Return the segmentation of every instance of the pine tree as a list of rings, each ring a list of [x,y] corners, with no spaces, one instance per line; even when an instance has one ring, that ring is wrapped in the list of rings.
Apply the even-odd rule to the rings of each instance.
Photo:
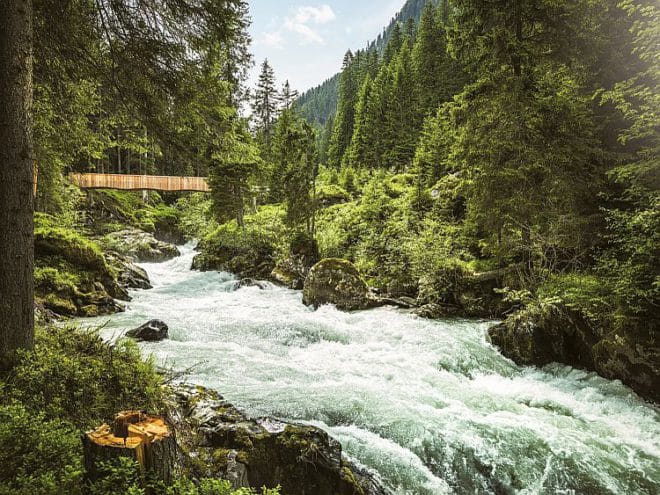
[[[209,169],[209,180],[212,191],[213,208],[217,219],[221,224],[234,217],[240,227],[244,229],[244,210],[250,195],[249,180],[257,174],[261,161],[258,148],[254,142],[247,128],[247,123],[234,116],[223,133],[217,137],[212,148],[212,154]]]
[[[347,162],[349,166],[358,169],[364,167],[372,168],[375,161],[372,128],[369,112],[369,102],[371,94],[373,82],[368,73],[360,90],[355,112],[355,124],[350,146],[347,151]]]
[[[459,14],[450,40],[453,50],[463,58],[478,81],[466,89],[450,111],[456,132],[451,151],[452,158],[458,161],[471,185],[468,206],[470,215],[485,232],[499,240],[504,236],[517,238],[523,259],[532,264],[533,234],[541,244],[565,245],[572,235],[572,246],[590,240],[582,235],[580,208],[583,198],[589,197],[595,174],[594,165],[598,162],[595,146],[593,118],[588,101],[573,70],[575,58],[580,56],[568,41],[581,24],[582,17],[590,14],[588,1],[572,4],[513,1],[495,4],[487,1],[457,0],[455,5]]]
[[[315,208],[313,191],[318,168],[315,140],[313,129],[291,109],[285,109],[281,114],[276,124],[273,141],[273,157],[274,165],[271,181],[270,191],[272,200],[284,202],[286,207],[286,223],[294,229],[304,223],[308,234],[313,234],[313,221]]]
[[[660,316],[658,301],[660,297],[660,252],[658,248],[660,244],[660,119],[657,111],[660,106],[660,64],[657,54],[657,44],[660,34],[660,9],[655,2],[640,0],[627,0],[619,4],[631,19],[630,28],[633,38],[633,45],[629,57],[636,61],[637,70],[606,94],[607,100],[614,103],[626,119],[628,126],[621,131],[619,138],[626,152],[622,161],[608,175],[622,193],[608,211],[607,249],[601,258],[601,269],[613,287],[620,318],[618,322],[621,327],[630,326],[631,319],[644,317],[657,321]]]
[[[287,79],[284,84],[281,92],[279,96],[279,102],[282,108],[287,110],[290,109],[293,104],[299,96],[299,92],[296,90],[292,90],[290,84]]]
[[[388,107],[389,111],[384,120],[386,128],[383,133],[386,138],[384,145],[386,164],[401,172],[411,163],[418,137],[418,131],[415,122],[417,111],[417,105],[411,58],[411,42],[406,38],[393,64],[392,70],[393,76],[393,83],[391,97]]]
[[[273,125],[277,115],[277,109],[278,95],[275,86],[275,79],[274,72],[266,58],[262,65],[253,100],[253,110],[256,129],[262,143],[267,151],[270,149]]]
[[[343,63],[339,89],[339,96],[337,112],[334,121],[334,126],[328,153],[328,164],[332,167],[338,168],[341,164],[346,150],[350,144],[354,127],[355,109],[358,93],[358,67],[354,56],[350,50],[345,55]]]
[[[400,23],[397,22],[393,27],[389,41],[385,49],[383,57],[383,64],[389,64],[396,57],[403,44],[404,36]]]

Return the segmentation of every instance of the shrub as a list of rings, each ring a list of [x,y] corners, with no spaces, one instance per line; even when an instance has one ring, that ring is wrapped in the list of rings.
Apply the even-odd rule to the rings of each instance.
[[[81,494],[82,467],[79,435],[71,424],[64,420],[47,418],[37,410],[28,409],[24,406],[16,402],[0,406],[0,494],[5,495],[62,494]]]
[[[111,419],[117,411],[128,409],[141,409],[156,411],[161,408],[162,400],[161,379],[150,360],[143,361],[136,344],[125,339],[115,344],[104,342],[96,332],[53,327],[48,329],[38,329],[34,351],[24,353],[20,362],[8,377],[4,385],[6,400],[16,400],[32,411],[41,411],[48,420],[62,418],[82,429],[97,426],[100,421]]]

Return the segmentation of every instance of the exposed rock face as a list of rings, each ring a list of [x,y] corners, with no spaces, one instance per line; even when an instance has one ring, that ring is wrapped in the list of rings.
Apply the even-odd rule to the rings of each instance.
[[[304,284],[303,295],[303,304],[319,307],[324,304],[334,304],[338,309],[347,310],[356,310],[369,308],[376,304],[370,296],[368,287],[353,264],[346,260],[331,258],[319,261],[310,271]]]
[[[117,272],[117,282],[125,289],[152,289],[147,272],[142,268],[138,266],[127,257],[115,252],[110,251],[105,254],[106,259],[111,267]]]
[[[528,365],[543,365],[553,362],[560,362],[581,368],[594,369],[594,364],[591,349],[598,341],[598,336],[587,320],[580,314],[566,307],[548,304],[531,306],[511,316],[504,322],[489,329],[489,334],[493,344],[500,348],[501,352],[519,364]]]
[[[146,341],[150,342],[161,341],[168,338],[168,326],[160,320],[156,320],[154,319],[134,329],[130,330],[125,335],[138,341]]]
[[[216,476],[230,480],[237,487],[274,487],[281,484],[283,494],[292,495],[386,495],[385,491],[371,474],[355,468],[342,454],[341,445],[318,428],[279,421],[272,418],[251,419],[216,393],[200,387],[180,386],[175,390],[177,404],[172,408],[171,417],[177,428],[178,439],[183,452],[183,468],[195,477]]]
[[[658,343],[657,330],[648,327],[623,329],[619,331],[613,331],[603,336],[584,315],[572,309],[558,305],[535,305],[515,313],[502,323],[489,329],[489,335],[493,344],[497,346],[504,355],[523,365],[544,365],[554,361],[597,372],[607,378],[620,380],[645,398],[660,402],[660,347]]]
[[[660,332],[647,321],[638,327],[631,325],[627,328],[611,332],[593,347],[593,358],[596,371],[601,375],[607,378],[620,380],[629,386],[642,396],[660,404]]]
[[[136,229],[128,229],[111,233],[105,236],[102,243],[109,248],[122,254],[130,257],[138,261],[151,262],[156,262],[165,261],[180,255],[178,248],[174,245],[157,240],[152,234]]]

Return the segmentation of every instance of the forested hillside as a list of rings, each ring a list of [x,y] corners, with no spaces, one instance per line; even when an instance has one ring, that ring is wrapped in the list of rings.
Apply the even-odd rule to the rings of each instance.
[[[641,390],[657,394],[651,382],[658,356],[638,349],[653,347],[659,314],[658,231],[658,120],[652,108],[657,104],[658,67],[652,51],[657,35],[658,9],[642,0],[539,4],[535,2],[502,4],[458,0],[425,5],[419,22],[394,22],[383,50],[367,49],[346,53],[339,81],[336,116],[315,132],[297,108],[272,106],[267,113],[255,111],[255,131],[261,166],[251,180],[269,189],[260,201],[283,206],[283,218],[271,208],[267,216],[244,219],[242,211],[232,214],[247,231],[260,232],[261,222],[281,218],[280,232],[262,248],[272,253],[273,264],[261,266],[265,274],[287,253],[286,232],[304,231],[317,239],[321,256],[352,260],[370,284],[389,296],[412,298],[425,315],[457,314],[500,317],[519,310],[490,335],[507,354],[522,363],[569,362],[618,377]],[[567,334],[558,349],[546,337],[564,327],[563,318],[587,321],[578,346]],[[526,324],[539,325],[541,337],[532,344],[524,343]],[[263,108],[263,95],[278,89],[262,84],[255,108]],[[646,363],[635,371],[627,365],[631,359]],[[576,346],[587,349],[573,357]]]
[[[264,57],[254,89],[245,87],[250,66],[250,8],[271,23],[271,4],[241,0],[1,0],[0,17],[0,97],[5,111],[0,133],[0,337],[0,495],[346,495],[572,493],[657,495],[660,491],[660,345],[660,8],[656,0],[408,0],[383,33],[362,49],[346,51],[340,73],[301,96],[287,81],[277,87],[274,67]],[[300,7],[272,37],[291,37],[279,47],[295,53],[294,38],[326,33],[337,19],[329,2],[321,7]],[[196,194],[171,177],[148,181],[166,190],[131,190],[125,177],[112,177],[113,190],[70,182],[69,172],[198,176]]]
[[[323,126],[334,116],[337,106],[340,74],[336,74],[318,86],[303,93],[297,101],[296,105],[300,112],[309,122]],[[439,0],[408,0],[383,31],[376,39],[368,44],[365,51],[375,51],[380,54],[384,51],[396,26],[410,22],[418,23],[426,3],[437,4]]]

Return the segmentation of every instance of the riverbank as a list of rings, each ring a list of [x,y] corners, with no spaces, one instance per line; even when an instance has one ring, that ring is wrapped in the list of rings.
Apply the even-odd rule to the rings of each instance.
[[[654,466],[660,452],[656,440],[659,426],[657,409],[641,400],[627,387],[590,373],[555,364],[540,369],[519,367],[501,356],[485,339],[492,322],[456,319],[428,320],[390,307],[347,313],[325,306],[316,311],[302,305],[300,292],[272,285],[237,288],[236,277],[226,273],[189,271],[195,252],[191,245],[181,248],[182,256],[164,263],[143,263],[155,288],[130,292],[133,299],[126,312],[88,322],[103,325],[103,335],[110,340],[153,317],[169,323],[170,340],[140,345],[162,365],[188,371],[186,380],[219,390],[228,401],[241,407],[250,417],[273,416],[319,426],[340,441],[346,454],[380,475],[386,486],[397,494],[488,493],[504,489],[515,491],[531,488],[537,492],[590,488],[594,493],[652,493],[658,486],[658,473]]]

